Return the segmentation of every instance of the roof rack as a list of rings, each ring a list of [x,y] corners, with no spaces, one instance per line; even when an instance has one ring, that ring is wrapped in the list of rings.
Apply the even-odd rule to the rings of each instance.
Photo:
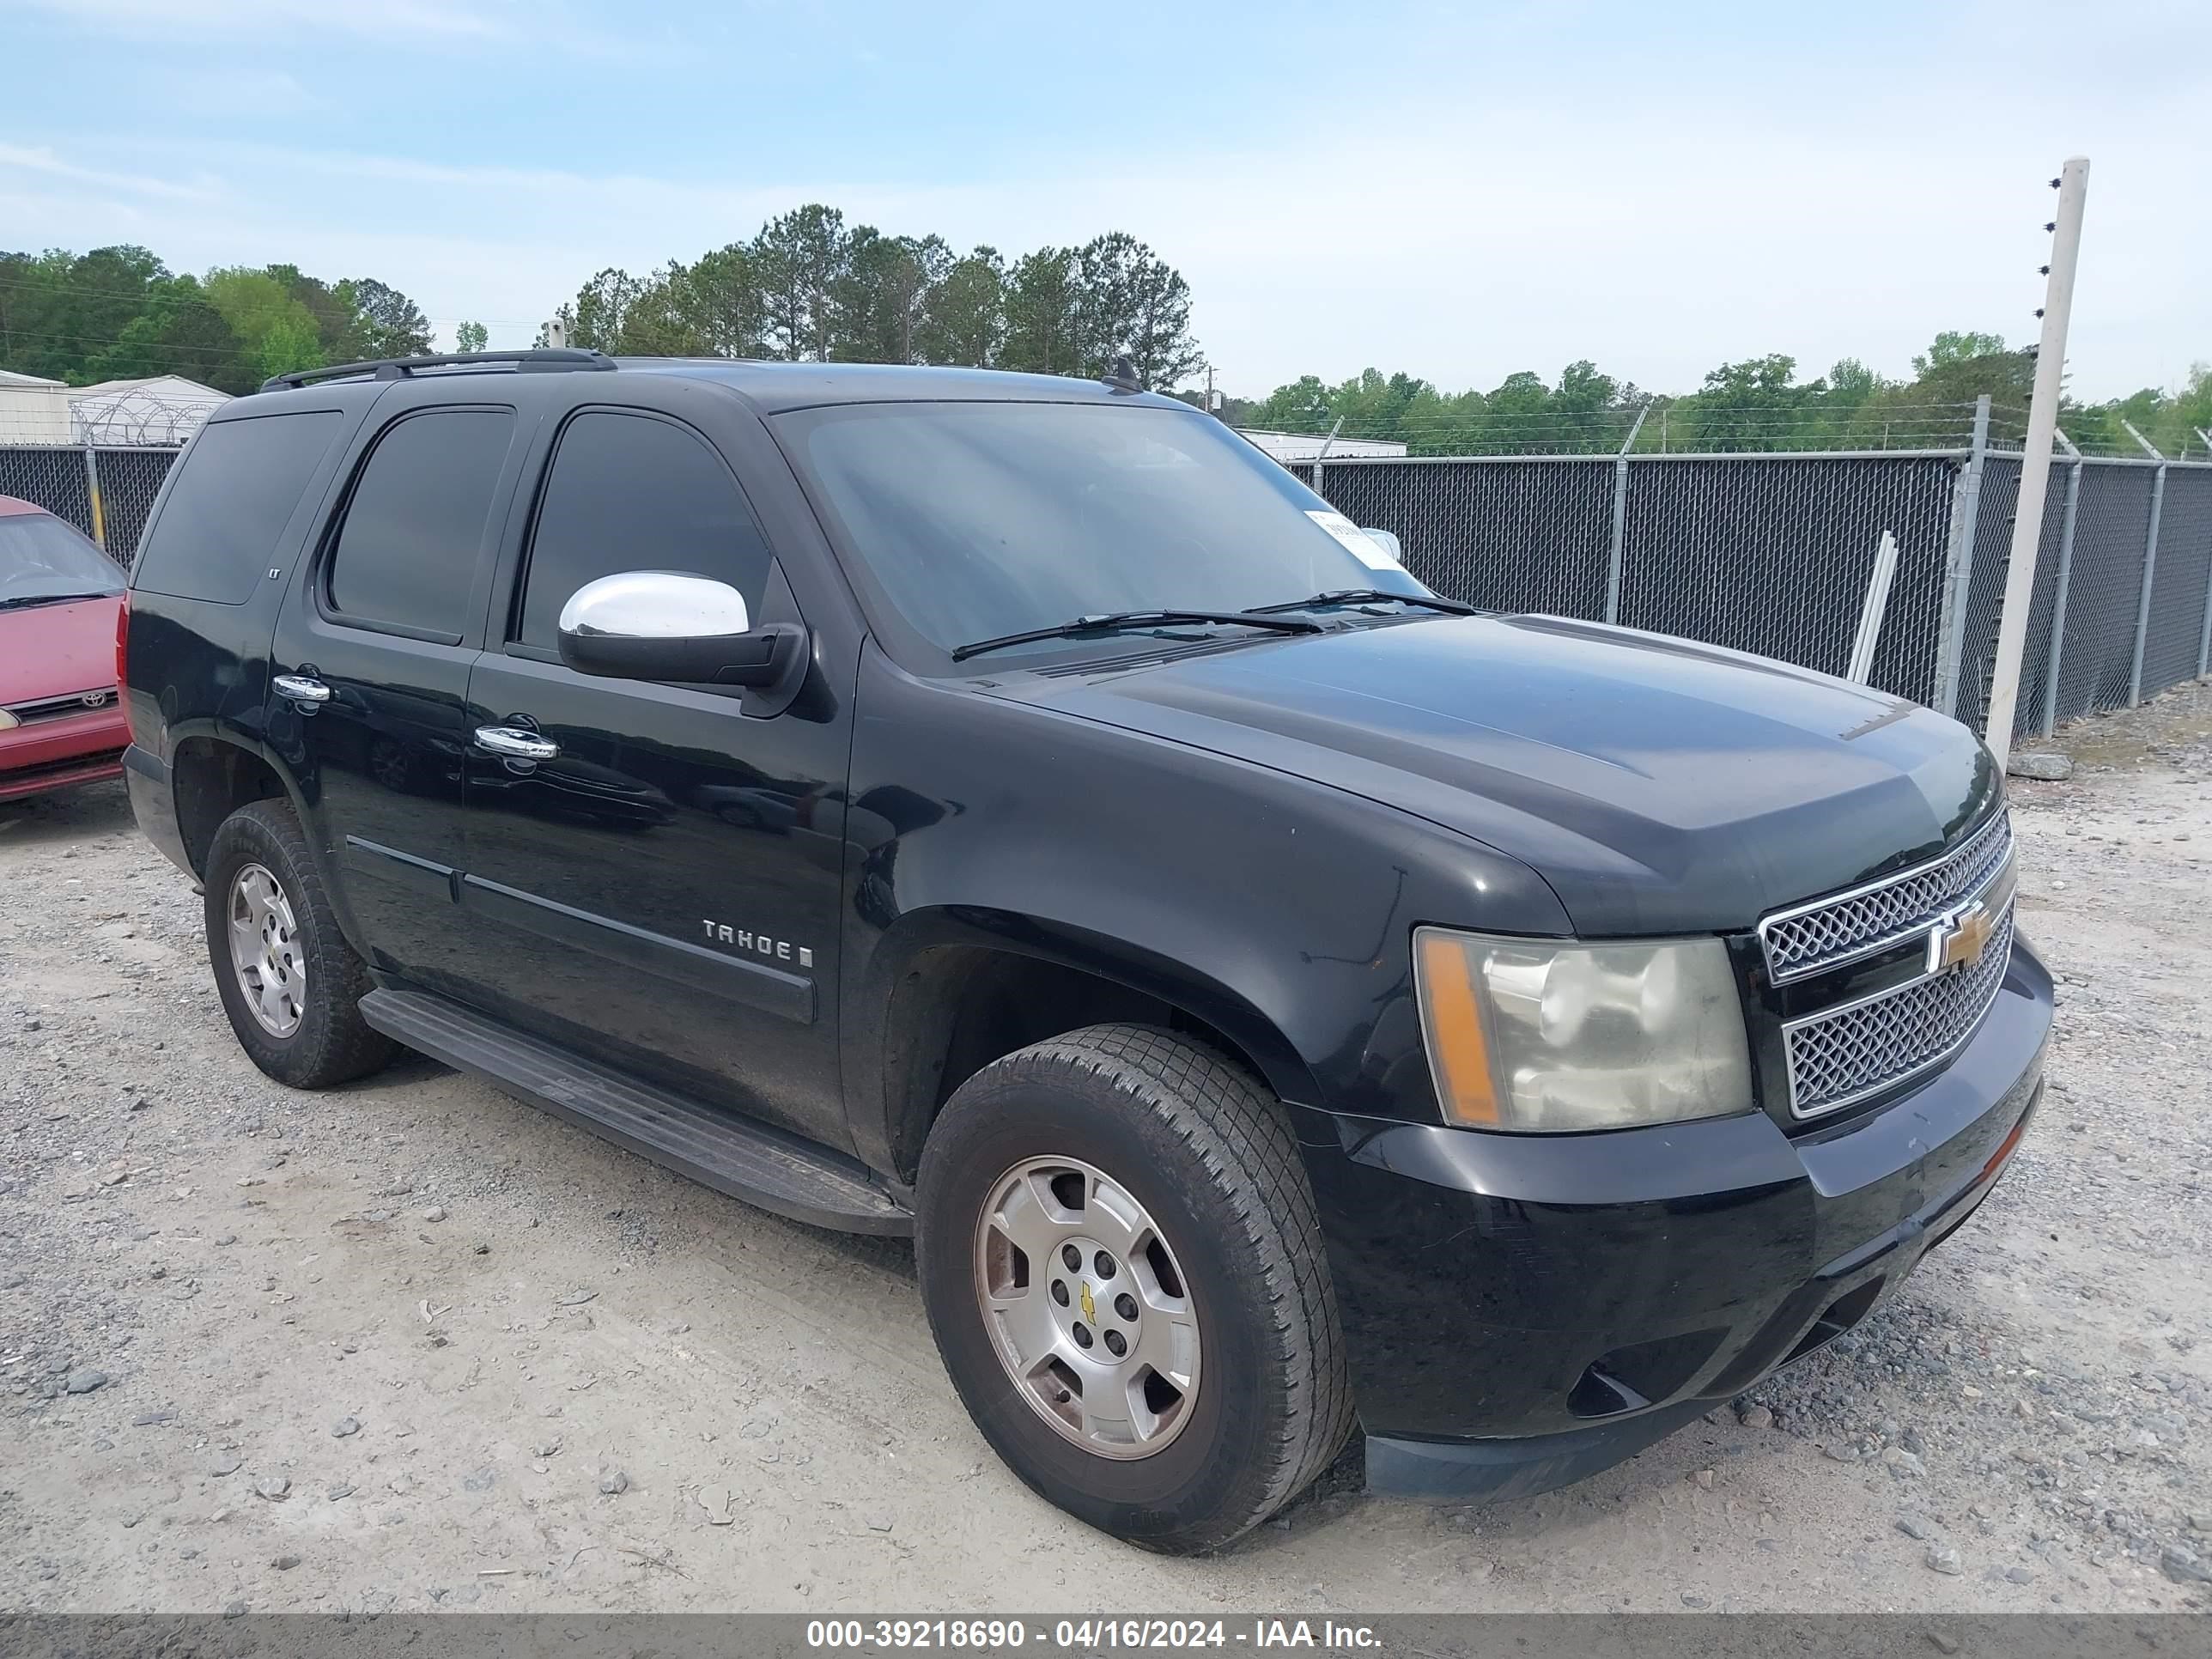
[[[264,392],[298,387],[328,380],[363,376],[379,380],[401,380],[425,369],[495,364],[509,365],[516,372],[561,372],[614,370],[617,366],[613,359],[596,350],[571,348],[539,348],[515,350],[441,354],[374,360],[295,371],[270,377],[259,389]]]

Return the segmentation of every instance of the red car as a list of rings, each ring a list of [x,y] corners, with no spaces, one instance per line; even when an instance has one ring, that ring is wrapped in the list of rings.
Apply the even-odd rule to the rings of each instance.
[[[0,495],[0,802],[118,775],[130,734],[117,690],[117,641],[125,587],[125,573],[100,548],[72,526],[31,502]]]

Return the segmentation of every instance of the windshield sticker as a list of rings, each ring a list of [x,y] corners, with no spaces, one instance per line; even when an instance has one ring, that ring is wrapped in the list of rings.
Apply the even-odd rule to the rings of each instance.
[[[1385,546],[1370,537],[1342,514],[1328,510],[1309,510],[1305,515],[1371,570],[1395,570],[1401,568]]]

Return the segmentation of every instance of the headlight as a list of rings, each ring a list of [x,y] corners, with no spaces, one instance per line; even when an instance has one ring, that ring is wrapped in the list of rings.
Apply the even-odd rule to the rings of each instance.
[[[1488,937],[1423,927],[1414,933],[1416,980],[1425,1039],[1437,1095],[1449,1121],[1467,1127],[1529,1133],[1598,1130],[1729,1115],[1750,1109],[1753,1103],[1746,1033],[1739,997],[1722,941],[1711,938],[1595,944]]]

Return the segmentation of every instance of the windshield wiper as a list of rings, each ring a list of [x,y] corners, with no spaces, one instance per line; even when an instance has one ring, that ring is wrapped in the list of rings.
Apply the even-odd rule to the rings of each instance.
[[[1477,607],[1435,595],[1407,593],[1376,589],[1345,589],[1322,592],[1302,600],[1254,607],[1244,615],[1254,616],[1340,605],[1351,605],[1390,601],[1431,609],[1452,615],[1468,616],[1479,614]]]
[[[65,603],[112,597],[108,592],[77,592],[73,593],[35,594],[0,598],[0,610],[9,610],[52,604]]]
[[[997,636],[962,645],[950,653],[953,660],[960,661],[976,654],[1013,645],[1099,633],[1182,623],[1214,623],[1257,627],[1285,633],[1301,634],[1323,631],[1318,623],[1249,612],[1179,609],[1122,611],[1079,617],[1064,623]]]

